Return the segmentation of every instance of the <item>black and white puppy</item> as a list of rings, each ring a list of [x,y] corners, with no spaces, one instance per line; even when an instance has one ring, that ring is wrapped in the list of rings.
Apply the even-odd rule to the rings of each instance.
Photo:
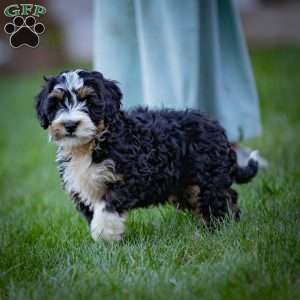
[[[250,158],[246,167],[238,166],[235,152],[231,147],[223,128],[215,121],[195,110],[176,111],[171,109],[155,110],[140,107],[127,113],[121,109],[122,94],[116,83],[103,77],[102,73],[80,70],[61,72],[58,76],[47,78],[46,83],[36,99],[36,112],[42,127],[48,130],[50,141],[57,145],[57,159],[60,175],[65,189],[70,195],[79,211],[86,217],[94,240],[101,238],[119,240],[123,233],[126,214],[130,209],[168,202],[175,204],[178,208],[187,209],[202,217],[208,222],[216,218],[222,218],[228,214],[233,214],[238,219],[239,213],[237,194],[231,187],[234,182],[245,183],[256,175],[259,166],[253,154]]]

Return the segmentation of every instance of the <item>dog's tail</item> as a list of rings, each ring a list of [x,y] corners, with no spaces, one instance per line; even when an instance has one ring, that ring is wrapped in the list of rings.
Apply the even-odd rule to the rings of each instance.
[[[258,151],[252,151],[250,155],[247,164],[244,166],[237,166],[235,174],[235,182],[239,184],[247,183],[248,182],[254,177],[255,177],[258,171],[259,167],[258,158],[257,159],[258,153]]]

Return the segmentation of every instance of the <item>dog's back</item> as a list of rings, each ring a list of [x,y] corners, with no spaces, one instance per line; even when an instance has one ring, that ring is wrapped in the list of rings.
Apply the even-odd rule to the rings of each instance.
[[[150,149],[155,152],[155,160],[144,163],[151,165],[152,169],[160,165],[159,175],[151,174],[154,180],[160,179],[164,184],[169,182],[171,188],[180,187],[176,192],[178,196],[171,199],[177,199],[179,205],[200,212],[205,218],[209,219],[211,215],[222,216],[231,210],[238,218],[239,212],[237,204],[237,194],[230,188],[234,182],[243,183],[250,181],[256,174],[258,167],[255,159],[250,159],[248,165],[242,168],[237,163],[236,154],[227,138],[225,131],[219,123],[196,110],[177,111],[168,109],[158,110],[150,110],[146,108],[137,108],[129,113],[140,133],[140,139],[143,143],[148,140],[152,140]],[[196,203],[191,196],[196,191],[202,191],[198,194]],[[155,194],[156,189],[150,193]],[[168,193],[173,192],[168,189]]]

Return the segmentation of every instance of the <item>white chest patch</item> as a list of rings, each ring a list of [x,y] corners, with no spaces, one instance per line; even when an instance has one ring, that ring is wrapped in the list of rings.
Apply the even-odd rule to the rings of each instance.
[[[74,193],[78,193],[82,202],[93,208],[96,203],[101,201],[106,191],[107,183],[119,181],[121,177],[115,174],[115,164],[112,159],[107,159],[98,164],[92,163],[91,152],[89,151],[74,151],[69,155],[71,159],[63,163],[64,173],[63,171],[62,178],[65,186],[65,190],[70,194]],[[66,154],[59,150],[57,159],[59,160],[66,157]]]

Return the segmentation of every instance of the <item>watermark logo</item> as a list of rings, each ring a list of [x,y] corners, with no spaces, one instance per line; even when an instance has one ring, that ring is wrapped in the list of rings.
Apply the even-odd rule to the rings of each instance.
[[[40,38],[39,36],[45,32],[45,26],[40,22],[38,22],[36,18],[40,17],[42,15],[46,14],[47,10],[44,6],[35,4],[14,4],[7,6],[4,10],[4,16],[12,18],[12,22],[8,22],[4,27],[4,31],[11,37],[9,39],[11,47],[18,48],[22,46],[27,46],[32,48],[36,48],[39,44]]]

